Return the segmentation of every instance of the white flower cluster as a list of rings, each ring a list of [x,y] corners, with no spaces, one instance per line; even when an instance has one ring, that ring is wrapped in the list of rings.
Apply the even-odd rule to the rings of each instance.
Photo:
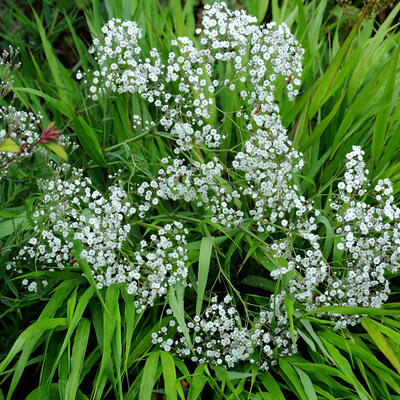
[[[79,240],[84,247],[79,256],[87,261],[99,289],[116,283],[125,286],[128,293],[133,295],[137,312],[143,311],[147,305],[153,305],[156,298],[166,294],[169,286],[179,282],[185,284],[187,273],[187,250],[183,247],[186,243],[185,236],[187,232],[179,221],[166,225],[155,234],[150,235],[149,241],[142,240],[137,251],[130,252],[127,239],[132,226],[125,220],[137,211],[127,199],[127,194],[118,186],[111,186],[107,198],[92,188],[93,184],[89,177],[84,177],[81,170],[73,169],[68,180],[61,176],[61,170],[59,168],[54,179],[38,182],[44,195],[40,209],[34,213],[34,232],[27,245],[20,250],[16,260],[17,264],[33,261],[37,269],[46,269],[53,271],[75,263],[74,241]],[[23,284],[31,291],[38,291],[37,283],[24,280]]]
[[[159,331],[152,334],[152,343],[160,346],[164,351],[173,352],[182,357],[189,357],[194,362],[204,363],[209,362],[216,365],[224,365],[231,368],[241,361],[247,361],[259,365],[261,369],[266,370],[272,365],[276,364],[277,357],[295,353],[296,348],[288,328],[288,319],[286,313],[278,309],[272,310],[263,310],[253,322],[253,326],[246,327],[242,325],[242,320],[238,311],[233,303],[231,295],[226,295],[223,301],[219,301],[217,296],[211,297],[211,303],[201,315],[196,315],[191,322],[186,323],[193,344],[192,349],[174,318],[169,323],[170,327],[176,327],[178,334],[173,340],[171,336],[171,329],[164,327]],[[170,315],[171,310],[167,310]],[[275,328],[271,330],[273,324]]]
[[[43,147],[37,145],[40,143],[49,143],[49,139],[40,137],[46,130],[42,133],[40,129],[40,123],[43,117],[40,113],[36,114],[29,112],[17,110],[14,106],[9,105],[0,107],[0,176],[7,172],[7,169],[12,162],[26,158],[38,151],[45,153]],[[13,73],[21,64],[14,62],[19,53],[18,49],[14,49],[10,46],[8,51],[4,50],[0,58],[0,100],[6,96],[12,89],[13,81]],[[60,131],[55,128],[56,134],[51,141],[57,141],[60,145],[69,146],[73,143],[64,135],[59,135]],[[51,133],[52,123],[48,127],[47,133]],[[73,144],[72,150],[76,149],[77,145]]]
[[[275,296],[271,296],[270,309],[265,309],[261,311],[255,320],[251,338],[259,354],[258,364],[262,370],[268,370],[270,366],[276,365],[278,357],[292,355],[297,353],[297,349],[296,345],[298,332],[294,331],[294,337],[292,335],[286,310],[283,305],[284,293],[280,293]]]
[[[44,196],[40,207],[33,216],[35,222],[34,233],[28,244],[21,249],[18,256],[19,262],[33,259],[36,265],[44,268],[48,268],[52,271],[56,268],[63,269],[65,265],[74,261],[74,240],[80,240],[85,247],[80,256],[85,259],[92,268],[100,288],[104,285],[109,285],[121,279],[116,252],[120,250],[130,230],[130,225],[123,222],[125,218],[136,211],[126,200],[126,193],[116,185],[109,188],[110,194],[107,199],[96,190],[92,190],[92,182],[89,178],[85,178],[81,170],[73,169],[70,177],[66,180],[62,177],[60,168],[52,180],[40,180],[39,184]]]
[[[261,107],[262,114],[254,115],[254,119],[257,126],[255,134],[244,144],[245,150],[236,155],[232,165],[236,170],[244,172],[244,176],[247,186],[241,191],[245,195],[250,195],[254,203],[254,207],[249,213],[257,223],[259,231],[275,232],[277,224],[288,228],[288,215],[294,209],[298,217],[312,208],[311,204],[307,206],[304,197],[298,195],[298,188],[293,182],[293,175],[303,167],[303,161],[299,153],[291,148],[291,143],[288,139],[286,132],[281,123],[279,115],[274,113],[263,113],[264,106]],[[249,130],[253,127],[250,123]]]
[[[38,130],[40,122],[42,118],[41,114],[36,115],[23,111],[18,111],[14,106],[0,106],[0,145],[4,143],[6,139],[11,139],[19,149],[21,157],[28,156],[28,152],[22,152],[40,139],[40,134]],[[0,59],[0,99],[6,96],[12,89],[13,81],[13,73],[21,64],[14,62],[19,53],[18,49],[15,49],[10,46],[8,50],[3,50]],[[8,162],[15,157],[17,148],[12,151],[0,151],[0,163],[3,167],[1,172],[5,172],[6,168]]]
[[[400,208],[394,203],[393,188],[389,179],[379,180],[375,187],[371,188],[367,176],[368,172],[363,159],[364,153],[359,146],[353,146],[352,151],[346,155],[346,171],[344,175],[344,181],[338,184],[339,192],[337,200],[331,204],[331,208],[336,214],[336,226],[335,233],[340,239],[337,244],[337,249],[343,253],[343,262],[346,267],[346,273],[333,273],[328,277],[326,290],[316,297],[316,305],[346,305],[351,306],[381,308],[387,299],[390,292],[389,283],[385,274],[398,272],[400,265]],[[359,321],[358,315],[353,317],[334,315],[338,326],[342,327],[349,324],[353,325]]]
[[[19,68],[20,63],[14,62],[19,53],[19,49],[14,49],[10,44],[8,50],[3,50],[0,56],[0,99],[4,98],[12,89],[15,70]]]
[[[206,5],[202,21],[202,27],[195,32],[201,35],[201,44],[210,48],[215,60],[234,61],[232,75],[241,82],[247,81],[246,75],[250,76],[249,86],[243,89],[249,93],[241,95],[244,99],[248,97],[249,104],[264,103],[272,103],[274,93],[279,84],[279,77],[289,78],[294,81],[288,84],[286,89],[288,97],[292,99],[297,95],[301,76],[303,51],[285,24],[278,25],[273,22],[261,27],[257,23],[257,18],[248,15],[244,10],[238,11],[232,11],[228,9],[225,3],[215,3],[211,6]],[[229,83],[231,91],[236,87],[235,83]]]
[[[282,297],[275,300],[276,305],[282,305],[284,300],[284,295],[288,295],[294,299],[308,311],[316,306],[315,300],[316,290],[324,283],[328,276],[331,268],[325,259],[321,250],[320,237],[316,232],[318,228],[317,219],[320,214],[318,210],[314,210],[315,215],[308,218],[304,217],[295,223],[290,223],[291,228],[287,233],[286,238],[273,242],[271,246],[271,250],[279,265],[275,270],[271,272],[271,276],[275,279],[281,278],[285,275],[290,273],[291,277],[288,282],[286,290],[281,293]],[[301,248],[294,245],[295,241],[300,239],[303,242]]]
[[[189,123],[176,122],[173,126],[171,130],[171,134],[177,138],[176,143],[177,147],[173,150],[177,155],[183,151],[191,150],[194,144],[198,145],[203,142],[207,148],[218,148],[220,144],[221,136],[217,129],[213,128],[212,125],[208,124],[203,125],[197,129],[193,129],[192,125]]]
[[[195,42],[186,37],[180,37],[170,43],[173,49],[164,61],[155,47],[148,54],[141,45],[142,34],[136,22],[112,19],[103,26],[101,36],[94,39],[91,51],[97,59],[99,69],[92,73],[90,91],[94,100],[108,92],[125,93],[138,93],[147,101],[154,104],[162,113],[160,124],[176,138],[174,152],[178,155],[182,152],[193,150],[197,157],[202,145],[210,149],[218,148],[221,141],[221,128],[214,127],[217,107],[214,93],[225,88],[240,90],[241,96],[251,108],[259,103],[262,114],[249,116],[255,121],[256,133],[245,145],[245,151],[238,153],[232,167],[244,172],[247,186],[243,193],[252,196],[255,206],[250,213],[259,224],[259,231],[264,230],[260,221],[267,219],[270,223],[267,229],[274,230],[273,224],[293,209],[303,210],[304,205],[288,182],[292,173],[301,168],[302,162],[295,151],[290,150],[290,144],[279,118],[279,108],[274,102],[276,93],[284,86],[290,100],[297,96],[301,76],[303,51],[287,26],[272,23],[260,28],[255,18],[243,11],[230,11],[224,2],[204,6],[202,27],[196,30],[200,40]],[[220,183],[224,167],[215,160],[204,163],[200,154],[201,162],[186,162],[181,158],[176,159],[168,158],[169,168],[160,170],[158,178],[149,183],[143,183],[139,189],[139,194],[145,194],[145,203],[138,208],[142,215],[161,199],[196,201],[198,206],[205,206],[213,212],[213,221],[228,226],[242,222],[243,213],[232,208],[229,203],[240,196],[238,190],[231,190]],[[216,79],[215,72],[217,63],[223,63],[230,66],[223,80]],[[77,77],[81,78],[86,75],[79,70]],[[249,122],[249,132],[255,127]]]
[[[223,166],[215,157],[213,161],[205,163],[194,161],[189,164],[185,163],[185,159],[176,158],[172,160],[169,157],[162,160],[164,167],[158,171],[158,177],[150,182],[143,182],[138,189],[138,194],[144,198],[144,202],[138,206],[140,217],[144,217],[150,209],[158,204],[159,199],[172,200],[183,200],[187,202],[194,203],[196,207],[204,207],[212,212],[211,221],[228,227],[239,224],[242,220],[244,213],[229,205],[241,196],[234,190],[229,190],[226,185],[222,185],[222,178]]]
[[[190,357],[192,361],[201,363],[208,362],[219,365],[223,364],[229,367],[233,367],[237,362],[249,359],[254,352],[254,348],[249,330],[241,326],[241,320],[238,312],[235,306],[231,304],[232,297],[227,295],[223,302],[219,302],[216,296],[211,299],[211,304],[204,312],[201,316],[196,315],[192,322],[187,323],[189,334],[193,333],[193,353],[188,343],[179,326],[176,328],[180,333],[177,339],[167,338],[168,330],[165,326],[157,333],[152,334],[153,344],[159,344],[164,351],[172,351],[180,356],[186,357]],[[173,320],[172,326],[176,325],[175,320]]]
[[[288,283],[287,293],[304,306],[306,311],[332,305],[381,308],[390,294],[389,282],[384,274],[397,272],[400,266],[400,208],[394,204],[393,189],[389,179],[380,180],[371,192],[363,159],[364,153],[359,146],[354,146],[351,152],[347,154],[344,181],[338,183],[339,193],[330,205],[336,229],[334,229],[336,248],[333,253],[338,255],[328,262],[323,256],[320,243],[321,239],[317,233],[317,224],[320,213],[317,209],[313,211],[314,217],[304,218],[295,224],[296,230],[289,233],[287,238],[271,245],[275,258],[286,259],[286,264],[272,272],[272,276],[276,279],[294,270],[293,276]],[[330,312],[330,318],[336,322],[335,328],[343,328],[359,323],[360,315],[342,315]],[[293,248],[293,232],[308,242],[308,249],[303,243],[302,250]]]
[[[138,207],[139,217],[144,218],[161,200],[186,201],[196,208],[206,208],[211,214],[211,221],[227,227],[240,224],[245,216],[240,209],[240,196],[250,195],[255,205],[250,214],[258,224],[260,230],[275,231],[275,225],[280,222],[283,228],[291,211],[295,208],[298,218],[308,210],[293,181],[293,176],[302,166],[301,155],[292,149],[279,117],[279,108],[275,102],[276,95],[284,88],[289,98],[293,99],[298,93],[302,68],[301,63],[303,52],[286,25],[269,24],[260,28],[256,19],[242,11],[230,11],[224,2],[204,7],[202,28],[197,29],[198,41],[194,42],[185,36],[171,42],[173,49],[164,61],[156,48],[147,53],[141,46],[142,33],[135,22],[112,19],[102,29],[102,35],[94,40],[92,49],[100,68],[92,73],[90,92],[94,100],[109,93],[138,93],[161,111],[160,125],[176,139],[174,151],[176,158],[164,158],[156,178],[139,186],[138,193],[144,200]],[[195,332],[195,354],[192,359],[201,362],[209,361],[231,367],[241,360],[250,360],[256,348],[263,361],[252,360],[266,369],[271,363],[269,359],[275,354],[289,354],[294,351],[293,339],[289,333],[287,316],[283,306],[283,297],[279,294],[273,311],[262,311],[255,320],[252,328],[242,328],[238,312],[227,297],[222,304],[213,303],[202,316],[198,316],[187,327]],[[223,90],[239,90],[244,105],[243,118],[248,121],[246,128],[251,136],[244,144],[244,150],[234,157],[233,168],[244,175],[245,187],[233,188],[224,177],[225,166],[216,158],[204,162],[203,149],[218,149],[222,139],[222,128],[216,125],[217,104],[215,94]],[[183,356],[192,354],[183,335],[177,340],[161,338],[167,333],[165,329],[152,339],[166,350],[172,350]],[[216,64],[228,66],[223,80],[216,79]],[[134,115],[134,126],[139,127],[140,119]],[[79,71],[76,78],[81,79],[85,74]]]
[[[132,126],[134,130],[139,130],[148,131],[152,129],[155,125],[155,122],[153,121],[147,121],[149,120],[142,121],[142,117],[139,115],[135,114],[131,116],[133,121]]]
[[[143,311],[147,305],[152,306],[156,298],[166,296],[169,286],[173,286],[178,282],[186,286],[186,279],[188,271],[186,266],[187,258],[187,250],[183,247],[186,243],[186,235],[188,232],[180,222],[175,221],[173,224],[167,224],[159,230],[157,234],[151,234],[149,243],[145,240],[140,241],[140,249],[134,253],[132,259],[135,259],[125,269],[124,275],[128,293],[135,296],[135,305],[137,312]]]
[[[121,93],[138,93],[145,99],[156,106],[162,113],[160,124],[166,129],[171,129],[181,137],[176,152],[189,148],[191,142],[197,145],[204,143],[207,147],[214,148],[219,146],[221,138],[219,132],[207,122],[214,120],[216,109],[214,92],[228,86],[230,90],[240,88],[242,97],[250,104],[263,103],[273,105],[274,93],[286,82],[286,91],[289,98],[293,99],[298,93],[302,68],[301,64],[303,51],[285,24],[279,25],[272,23],[260,28],[255,17],[250,16],[244,11],[230,11],[224,2],[210,5],[205,5],[201,27],[196,32],[200,37],[199,42],[194,42],[186,37],[179,37],[171,42],[173,49],[166,60],[162,59],[159,51],[155,48],[146,53],[141,46],[142,33],[136,22],[112,19],[103,26],[101,36],[93,40],[93,45],[90,50],[95,56],[100,68],[92,73],[90,90],[92,98],[96,100],[108,92]],[[230,72],[222,82],[214,78],[215,65],[221,62],[231,65]],[[77,79],[83,78],[86,74],[78,70]],[[176,86],[180,91],[175,93]],[[182,129],[190,133],[182,133]]]
[[[36,115],[30,112],[19,111],[12,106],[4,107],[4,106],[0,108],[0,120],[2,128],[0,130],[0,146],[9,137],[17,145],[20,150],[18,154],[19,158],[30,156],[34,151],[38,151],[41,147],[33,146],[31,150],[30,147],[40,140],[40,136],[39,125],[42,118],[40,113]],[[0,151],[0,165],[7,163],[10,160],[15,157],[16,152]]]

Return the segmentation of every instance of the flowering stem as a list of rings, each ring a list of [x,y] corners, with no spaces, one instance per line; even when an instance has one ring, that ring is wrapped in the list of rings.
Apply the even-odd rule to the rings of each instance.
[[[106,151],[110,151],[115,149],[125,144],[131,143],[144,137],[150,133],[155,134],[157,134],[157,132],[151,131],[146,131],[148,132],[144,132],[132,138],[126,140],[120,143],[109,147],[104,150]]]
[[[261,239],[256,235],[242,226],[240,225],[239,224],[238,228],[244,231],[244,232],[252,237],[257,240],[265,244],[266,244],[264,240]]]

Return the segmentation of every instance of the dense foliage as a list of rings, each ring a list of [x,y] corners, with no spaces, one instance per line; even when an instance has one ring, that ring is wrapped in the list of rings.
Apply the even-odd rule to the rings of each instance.
[[[230,398],[257,399],[400,399],[398,271],[400,259],[399,152],[400,110],[398,4],[369,2],[361,9],[332,1],[273,1],[213,2],[145,0],[91,1],[33,3],[33,8],[9,1],[0,16],[6,28],[1,34],[4,52],[0,61],[0,317],[0,397],[38,399]]]

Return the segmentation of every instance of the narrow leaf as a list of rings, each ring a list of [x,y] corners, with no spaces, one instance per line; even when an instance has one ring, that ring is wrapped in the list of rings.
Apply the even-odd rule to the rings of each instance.
[[[173,358],[170,353],[162,352],[161,357],[162,368],[164,380],[165,392],[167,400],[176,400],[177,398],[176,377],[176,373],[175,366]]]
[[[202,304],[208,276],[210,265],[211,255],[213,243],[213,237],[203,237],[201,241],[199,259],[199,266],[197,288],[196,313],[198,316],[201,312]]]
[[[376,324],[371,320],[367,318],[362,318],[361,323],[378,347],[393,366],[397,371],[400,375],[400,361],[398,357],[381,332],[380,332],[378,324]]]
[[[152,396],[153,389],[155,382],[156,373],[158,364],[159,357],[159,353],[157,352],[152,354],[147,358],[143,371],[143,375],[141,383],[139,396],[139,400],[151,400]]]

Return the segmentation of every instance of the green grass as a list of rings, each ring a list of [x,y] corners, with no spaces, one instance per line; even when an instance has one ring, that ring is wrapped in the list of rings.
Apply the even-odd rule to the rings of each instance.
[[[30,221],[36,198],[35,177],[46,176],[42,158],[38,156],[13,170],[10,177],[0,182],[0,341],[0,398],[55,399],[177,399],[348,399],[400,399],[400,312],[398,275],[391,278],[392,297],[383,310],[342,308],[329,310],[345,314],[365,314],[361,325],[351,330],[333,331],[331,322],[312,313],[300,315],[295,311],[291,319],[300,335],[298,356],[280,358],[279,363],[268,372],[261,372],[249,363],[230,370],[210,365],[197,366],[158,350],[151,343],[151,334],[167,324],[171,317],[160,317],[165,304],[161,303],[141,314],[136,314],[129,296],[115,285],[99,292],[84,260],[60,273],[58,283],[45,295],[20,293],[20,283],[6,269],[6,264],[29,235]],[[356,18],[348,17],[332,1],[248,1],[242,2],[259,21],[270,20],[287,23],[305,49],[302,93],[294,103],[280,99],[282,119],[296,148],[304,154],[305,166],[298,178],[303,195],[314,198],[323,209],[332,195],[332,184],[343,175],[345,154],[355,145],[361,145],[366,153],[370,175],[375,181],[388,176],[394,183],[394,194],[398,199],[400,190],[400,62],[400,32],[397,25],[400,3],[395,7],[381,25],[360,15]],[[89,69],[94,62],[87,50],[87,34],[97,35],[105,21],[112,17],[134,19],[143,28],[148,43],[167,52],[170,39],[180,35],[194,36],[196,2],[145,0],[94,0],[65,5],[55,1],[35,2],[31,14],[9,1],[1,15],[7,29],[1,31],[1,41],[20,48],[21,69],[15,80],[16,102],[35,112],[44,113],[43,128],[52,120],[79,144],[79,149],[68,157],[71,164],[84,168],[100,190],[109,186],[108,174],[121,170],[120,176],[132,186],[157,173],[159,159],[171,153],[168,133],[138,134],[132,127],[131,114],[142,114],[144,120],[158,120],[160,115],[136,96],[101,99],[96,105],[88,99],[87,87],[75,79],[76,69]],[[190,225],[189,278],[195,288],[185,293],[179,285],[169,293],[167,301],[185,334],[186,304],[191,304],[190,314],[202,310],[215,283],[216,290],[239,294],[243,302],[261,302],[275,292],[275,284],[262,269],[272,270],[264,245],[265,235],[255,236],[248,228],[226,230],[197,215],[187,206],[176,209],[168,203],[151,223],[185,220]],[[222,144],[225,151],[241,141],[236,125],[243,122],[227,117],[224,126],[231,138]],[[321,232],[325,232],[324,254],[335,256],[331,222],[320,217]],[[222,92],[219,99],[225,110],[236,110],[239,99]],[[149,227],[136,221],[132,236],[136,239]],[[58,53],[61,42],[65,42],[63,58]],[[65,66],[67,56],[75,65]]]

